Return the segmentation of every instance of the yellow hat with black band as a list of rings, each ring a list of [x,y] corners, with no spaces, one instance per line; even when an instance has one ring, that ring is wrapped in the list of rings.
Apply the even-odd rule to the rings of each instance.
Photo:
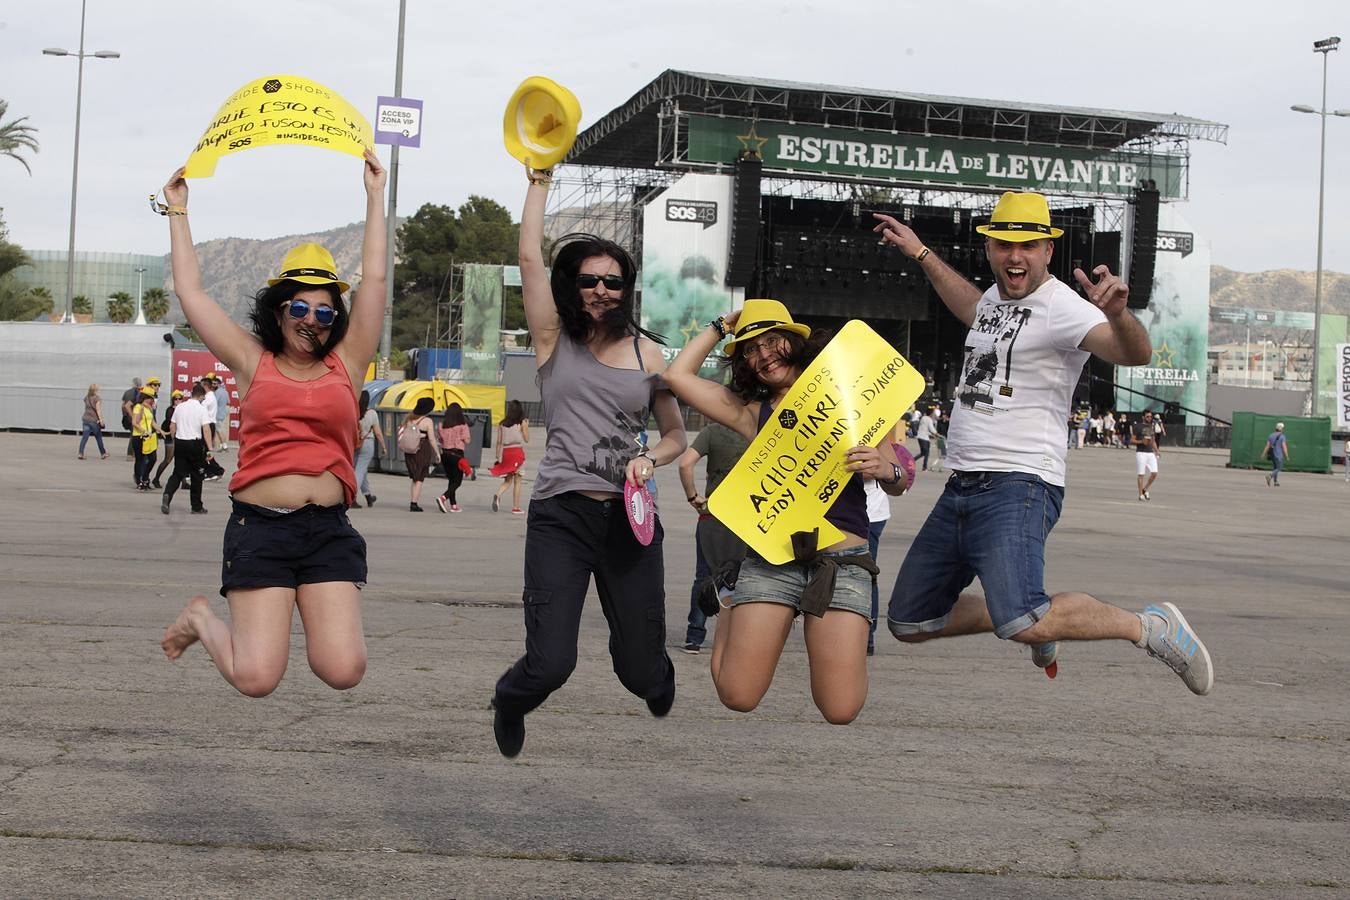
[[[572,92],[546,77],[533,75],[522,82],[509,99],[503,118],[503,137],[508,154],[535,170],[551,168],[565,157],[574,144],[581,115],[580,103]]]
[[[278,276],[267,281],[268,285],[272,286],[284,280],[291,280],[306,284],[320,286],[331,284],[337,285],[339,291],[344,293],[351,287],[348,283],[338,279],[334,258],[328,250],[317,243],[310,242],[299,245],[288,252],[282,262]]]
[[[776,329],[788,331],[809,338],[812,329],[805,324],[795,323],[784,304],[775,299],[747,299],[737,321],[737,327],[730,341],[726,343],[723,352],[730,357],[740,343],[751,339],[767,331]]]
[[[977,226],[975,230],[982,235],[1005,241],[1022,242],[1045,239],[1056,239],[1064,233],[1062,229],[1051,226],[1048,204],[1043,195],[1031,192],[1005,192],[1000,198],[991,215],[990,222],[986,225]]]

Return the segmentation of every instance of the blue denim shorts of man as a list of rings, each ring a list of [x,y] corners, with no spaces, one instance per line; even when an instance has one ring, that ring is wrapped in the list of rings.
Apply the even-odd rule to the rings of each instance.
[[[1061,512],[1064,490],[1028,473],[966,472],[952,473],[940,498],[912,543],[896,582],[888,608],[888,625],[896,637],[942,631],[962,590],[978,575],[985,594],[986,604],[998,638],[1008,639],[1042,619],[1051,605],[1043,584],[1045,543]]]

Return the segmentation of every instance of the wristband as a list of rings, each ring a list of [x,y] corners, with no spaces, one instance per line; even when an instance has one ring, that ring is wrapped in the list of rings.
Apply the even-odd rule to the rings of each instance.
[[[651,464],[654,470],[657,466],[656,462],[649,452],[645,451],[638,454],[639,457],[646,458]]]
[[[728,334],[725,322],[725,318],[721,315],[709,321],[708,326],[714,328],[718,333],[721,339],[725,339]]]
[[[536,169],[531,167],[527,167],[527,177],[530,183],[536,185],[547,185],[551,184],[553,173],[553,169]]]
[[[687,498],[687,502],[693,503],[695,499],[698,495],[696,494],[692,494],[694,495],[689,495]]]
[[[913,257],[916,262],[922,263],[925,258],[932,252],[926,246],[921,249],[921,251]]]

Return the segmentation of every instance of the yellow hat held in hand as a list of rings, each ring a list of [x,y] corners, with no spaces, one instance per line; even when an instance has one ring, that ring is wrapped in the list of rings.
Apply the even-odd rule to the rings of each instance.
[[[531,76],[523,81],[508,101],[503,119],[504,143],[509,154],[529,167],[540,169],[551,168],[565,157],[575,142],[581,111],[579,102],[573,93],[545,76]]]
[[[1064,233],[1062,229],[1051,226],[1048,205],[1044,195],[1032,192],[1004,192],[992,212],[990,224],[975,227],[977,232],[986,236],[1006,241],[1019,242],[1058,238]]]
[[[723,350],[727,356],[731,356],[739,344],[769,330],[778,329],[795,333],[803,337],[809,337],[812,329],[804,324],[794,322],[785,305],[779,301],[771,299],[748,299],[745,303],[737,322],[737,328],[731,340],[727,342]]]
[[[320,285],[336,284],[340,292],[346,292],[351,285],[337,278],[334,258],[328,250],[319,244],[311,242],[299,245],[288,252],[282,262],[278,276],[267,281],[268,285],[272,286],[284,280],[291,280],[312,285]]]

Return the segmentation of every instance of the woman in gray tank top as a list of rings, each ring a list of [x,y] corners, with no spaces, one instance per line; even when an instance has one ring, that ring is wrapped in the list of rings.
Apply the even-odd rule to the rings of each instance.
[[[661,380],[664,364],[658,336],[639,327],[632,312],[637,267],[629,253],[615,243],[586,235],[568,235],[557,244],[550,274],[542,256],[543,219],[552,171],[528,169],[529,185],[519,233],[520,268],[526,317],[536,355],[547,437],[528,511],[523,599],[527,651],[498,681],[494,696],[494,737],[503,756],[517,756],[524,743],[524,717],[566,682],[576,664],[582,608],[592,575],[611,634],[609,646],[616,674],[626,689],[645,700],[652,715],[663,717],[674,703],[674,669],[665,648],[665,611],[662,530],[658,519],[650,546],[639,544],[624,514],[623,484],[641,484],[684,451],[686,440],[678,405]],[[661,438],[648,447],[646,422],[653,413]]]
[[[832,724],[848,724],[861,712],[867,693],[866,652],[872,618],[871,595],[877,569],[868,550],[868,521],[862,476],[874,478],[886,493],[899,496],[908,481],[888,440],[880,449],[861,445],[848,450],[846,468],[858,476],[847,480],[824,515],[844,536],[843,540],[780,565],[771,564],[751,551],[742,565],[730,603],[721,614],[714,638],[711,672],[720,699],[727,708],[748,712],[756,707],[767,691],[796,615],[803,612],[812,696],[823,717]],[[782,303],[768,299],[748,299],[743,310],[715,320],[688,342],[666,372],[671,389],[684,401],[708,417],[753,441],[790,389],[823,348],[829,336],[794,321]],[[697,376],[706,356],[729,334],[734,339],[726,346],[731,372],[730,387]]]

